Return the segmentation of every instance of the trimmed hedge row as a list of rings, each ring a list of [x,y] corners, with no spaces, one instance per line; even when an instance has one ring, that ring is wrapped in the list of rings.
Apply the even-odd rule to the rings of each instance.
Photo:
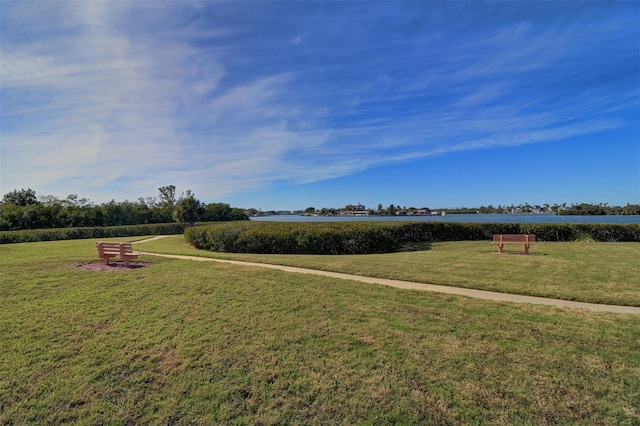
[[[235,222],[190,228],[185,231],[185,240],[196,248],[221,252],[279,254],[358,254],[391,252],[397,250],[405,243],[423,241],[458,241],[491,240],[494,234],[534,234],[542,241],[572,241],[586,238],[595,241],[625,241],[640,242],[640,225],[632,224],[525,224],[479,223],[406,222],[330,222],[324,223],[262,222]]]
[[[276,254],[293,253],[343,254],[378,253],[389,251],[389,247],[398,248],[402,243],[398,238],[397,223],[358,222],[326,223],[252,222],[241,222],[215,225],[188,229],[185,233],[186,240],[197,248],[218,251],[246,253],[272,253]]]
[[[406,229],[410,234],[407,241],[460,241],[491,240],[494,234],[535,234],[539,241],[550,241],[563,242],[580,240],[587,236],[593,241],[606,242],[640,242],[640,224],[589,224],[553,223],[545,224],[491,223],[456,223],[434,222],[409,223]]]
[[[185,230],[185,239],[196,248],[224,252],[250,253],[293,254],[348,254],[381,253],[399,248],[403,242],[400,238],[399,223],[367,222],[300,223],[282,222],[234,222],[192,228]]]
[[[8,231],[0,231],[0,244],[49,241],[80,239],[122,237],[148,235],[167,235],[180,234],[184,232],[185,226],[177,223],[166,223],[162,224],[151,224],[105,227],[93,227],[63,228],[32,230]]]

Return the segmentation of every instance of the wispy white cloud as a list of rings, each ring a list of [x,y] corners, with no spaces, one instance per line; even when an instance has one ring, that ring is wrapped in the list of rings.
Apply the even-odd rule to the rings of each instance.
[[[175,164],[181,153],[180,121],[176,111],[191,102],[192,98],[214,90],[223,73],[215,62],[201,63],[196,50],[185,44],[162,38],[144,37],[137,39],[119,31],[113,23],[118,17],[106,2],[61,3],[60,8],[69,7],[52,16],[65,15],[66,28],[55,28],[49,41],[40,35],[32,42],[3,43],[2,60],[2,79],[4,123],[10,122],[9,129],[3,131],[3,188],[28,180],[33,187],[57,189],[57,181],[64,182],[74,178],[78,187],[69,189],[80,192],[93,188],[104,188],[107,197],[112,188],[110,182],[147,171],[144,181],[131,182],[130,192],[148,193],[149,183],[160,180],[151,173],[159,166]],[[16,7],[15,14],[24,13],[33,23],[45,22],[53,18],[45,14],[51,7],[36,11],[27,4],[27,10]],[[186,65],[182,71],[176,64]],[[73,35],[58,35],[70,31]],[[105,194],[96,194],[100,198],[105,198]]]
[[[599,79],[587,68],[592,58],[585,40],[617,41],[623,38],[616,25],[608,25],[609,31],[593,30],[603,22],[587,21],[585,25],[561,26],[522,21],[499,23],[480,32],[465,30],[462,36],[444,26],[427,34],[420,29],[400,35],[379,32],[385,15],[365,14],[332,20],[332,7],[309,5],[315,14],[307,15],[304,4],[289,5],[298,11],[301,23],[277,28],[278,17],[259,13],[244,16],[245,6],[226,3],[144,2],[15,2],[3,12],[1,88],[2,92],[2,191],[29,186],[45,193],[75,192],[96,200],[152,195],[156,188],[167,183],[194,190],[202,198],[213,200],[238,191],[250,191],[279,181],[310,182],[342,176],[377,166],[456,152],[548,142],[625,126],[628,109],[637,107],[638,96],[605,81],[586,90],[586,86],[557,91],[569,79]],[[612,43],[618,57],[639,55],[632,46]],[[410,16],[394,10],[399,27]]]

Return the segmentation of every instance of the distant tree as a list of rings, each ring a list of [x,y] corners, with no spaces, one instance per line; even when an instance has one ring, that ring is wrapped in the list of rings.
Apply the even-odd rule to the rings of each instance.
[[[585,203],[579,204],[573,204],[570,209],[568,213],[574,215],[606,215],[606,211],[602,206]]]
[[[177,202],[176,197],[176,187],[173,185],[169,185],[158,188],[159,192],[159,201],[158,203],[159,207],[164,208],[173,209]]]
[[[26,206],[31,205],[39,203],[38,202],[35,191],[30,188],[27,189],[15,190],[8,193],[4,195],[3,200],[4,203],[9,203],[20,206]]]
[[[314,214],[316,213],[316,209],[313,207],[307,207],[304,211],[304,213],[309,214]]]
[[[144,199],[144,204],[145,204],[150,208],[154,208],[158,207],[158,201],[156,197],[146,197],[148,198]],[[139,200],[142,204],[143,200],[142,197],[140,197]]]
[[[242,209],[233,207],[231,210],[231,220],[249,220],[249,217]]]
[[[204,221],[226,221],[231,220],[231,214],[232,210],[229,204],[223,203],[210,203],[205,206],[205,210]]]
[[[194,223],[204,215],[205,209],[203,205],[199,200],[195,198],[195,194],[192,193],[191,190],[187,190],[186,194],[182,194],[175,205],[173,211],[173,219],[180,223],[187,223],[190,227],[194,226]]]
[[[58,197],[51,195],[45,195],[40,197],[39,198],[39,202],[44,205],[48,207],[51,207],[57,205],[61,205],[61,201]]]
[[[77,207],[81,208],[94,206],[92,202],[86,198],[78,198],[78,194],[69,194],[66,199],[61,201],[62,205],[66,207]]]
[[[204,214],[202,218],[205,221],[221,221],[242,220],[246,220],[250,218],[240,209],[230,207],[230,205],[226,203],[211,203],[204,205]]]
[[[337,214],[337,210],[333,208],[330,208],[322,207],[318,213],[319,215],[324,216],[334,215]]]
[[[627,205],[621,208],[621,214],[630,215],[640,215],[640,205],[632,205],[628,202]]]

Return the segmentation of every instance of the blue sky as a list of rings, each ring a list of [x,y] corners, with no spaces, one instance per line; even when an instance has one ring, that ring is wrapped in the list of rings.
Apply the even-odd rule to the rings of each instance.
[[[63,198],[73,193],[97,203],[156,196],[158,187],[173,184],[179,193],[191,189],[203,202],[225,202],[240,207],[268,210],[337,207],[355,203],[431,207],[590,202],[622,205],[640,201],[640,2],[633,2],[347,1],[157,1],[1,1],[0,192],[30,187],[40,196],[50,194]]]

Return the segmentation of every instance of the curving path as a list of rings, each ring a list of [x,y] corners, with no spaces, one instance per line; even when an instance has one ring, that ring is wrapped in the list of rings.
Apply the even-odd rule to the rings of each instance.
[[[341,279],[388,286],[405,289],[429,291],[495,301],[504,302],[538,304],[566,308],[586,309],[591,311],[600,312],[635,314],[640,314],[640,307],[599,304],[564,300],[504,293],[473,289],[427,284],[398,280],[370,277],[326,271],[272,264],[191,256],[163,254],[147,252],[137,250],[139,254],[186,260],[201,261],[208,261],[238,265],[274,269],[287,272],[318,275]],[[139,243],[164,238],[159,236],[135,242]]]

